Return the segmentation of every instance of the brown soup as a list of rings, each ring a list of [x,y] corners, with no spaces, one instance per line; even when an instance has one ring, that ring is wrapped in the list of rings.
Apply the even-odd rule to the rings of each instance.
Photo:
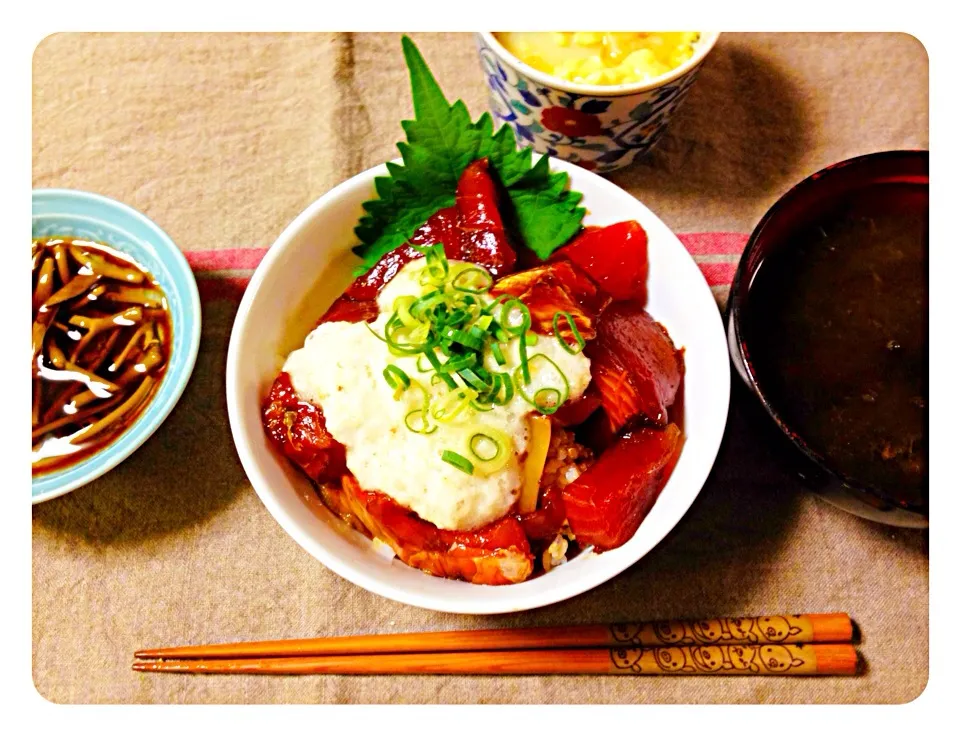
[[[928,191],[925,186],[903,183],[875,184],[861,189],[768,256],[761,265],[750,290],[750,307],[744,330],[758,384],[782,419],[826,464],[858,485],[870,487],[886,498],[909,505],[927,506],[928,324],[927,262],[928,242]]]
[[[34,475],[72,465],[113,441],[137,418],[156,393],[163,376],[172,343],[172,326],[166,297],[153,276],[135,262],[107,246],[83,240],[53,237],[33,241],[32,469]]]

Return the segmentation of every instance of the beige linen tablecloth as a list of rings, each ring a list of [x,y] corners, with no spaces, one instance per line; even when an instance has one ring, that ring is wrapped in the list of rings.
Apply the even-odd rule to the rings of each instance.
[[[33,510],[33,678],[39,693],[55,702],[272,702],[527,703],[746,702],[906,702],[921,694],[927,680],[928,561],[926,532],[888,528],[847,515],[800,489],[777,469],[746,424],[736,391],[727,436],[713,473],[687,517],[646,558],[607,584],[565,603],[522,614],[483,618],[432,613],[387,601],[340,579],[298,547],[268,514],[248,483],[233,449],[225,412],[223,370],[235,301],[205,301],[203,340],[194,377],[173,415],[140,450],[106,477]],[[34,187],[76,187],[115,197],[148,214],[186,251],[268,246],[297,212],[340,181],[391,157],[411,106],[398,35],[68,35],[45,38],[34,55]],[[927,56],[917,40],[902,34],[724,34],[661,144],[647,160],[611,176],[679,232],[749,232],[776,197],[799,179],[832,162],[878,149],[927,147]],[[268,638],[829,610],[848,610],[862,627],[866,675],[845,679],[554,677],[187,677],[138,674],[129,669],[133,651],[141,646]],[[486,108],[485,90],[470,34],[413,34],[447,93],[464,98],[475,117]]]

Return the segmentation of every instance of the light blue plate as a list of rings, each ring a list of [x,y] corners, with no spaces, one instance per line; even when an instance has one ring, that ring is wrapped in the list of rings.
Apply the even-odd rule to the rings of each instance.
[[[32,192],[32,237],[71,236],[104,243],[130,256],[153,274],[166,294],[171,312],[173,331],[172,353],[159,389],[142,414],[124,433],[98,452],[73,466],[32,478],[32,502],[37,503],[69,492],[101,476],[124,460],[149,438],[169,414],[185,389],[195,364],[201,331],[201,314],[198,290],[191,270],[181,251],[161,229],[141,213],[113,199],[83,191],[63,189],[37,189]]]

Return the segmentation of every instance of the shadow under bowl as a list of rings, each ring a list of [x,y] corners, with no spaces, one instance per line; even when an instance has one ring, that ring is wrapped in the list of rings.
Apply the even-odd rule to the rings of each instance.
[[[759,279],[763,265],[792,248],[804,248],[802,235],[862,198],[871,198],[881,185],[905,185],[921,195],[909,204],[915,221],[927,225],[928,151],[884,151],[847,160],[821,170],[792,188],[772,206],[753,231],[742,256],[731,287],[725,318],[729,350],[735,368],[755,400],[757,424],[782,462],[799,476],[804,484],[838,507],[862,517],[887,524],[908,527],[927,527],[929,518],[926,473],[923,469],[923,496],[856,478],[845,464],[843,471],[822,444],[802,432],[796,407],[789,408],[783,392],[770,388],[780,382],[780,376],[772,377],[770,365],[758,366],[758,356],[776,336],[753,326],[770,303],[756,286],[765,278],[784,291],[798,284],[798,270],[770,269]],[[800,371],[823,370],[813,354],[799,366]],[[827,412],[829,399],[824,394],[808,411]],[[811,257],[812,249],[789,253],[795,264]],[[925,367],[927,359],[927,338],[925,324],[921,351]],[[926,310],[926,263],[922,302]],[[850,309],[856,311],[852,296],[842,296],[851,299]],[[924,444],[927,430],[925,417],[923,430]],[[899,203],[892,211],[900,214]],[[794,304],[811,304],[811,300]]]

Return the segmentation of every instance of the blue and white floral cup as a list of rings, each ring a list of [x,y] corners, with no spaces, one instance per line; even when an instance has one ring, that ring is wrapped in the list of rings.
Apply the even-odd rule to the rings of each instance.
[[[573,83],[542,72],[521,61],[502,46],[492,32],[478,32],[476,36],[481,64],[489,90],[490,105],[496,126],[504,122],[513,128],[519,145],[532,145],[537,152],[558,157],[599,173],[609,172],[630,165],[636,157],[649,151],[662,135],[671,116],[686,96],[694,82],[704,59],[716,43],[719,33],[702,32],[690,60],[668,73],[648,82],[618,85],[593,85]]]

